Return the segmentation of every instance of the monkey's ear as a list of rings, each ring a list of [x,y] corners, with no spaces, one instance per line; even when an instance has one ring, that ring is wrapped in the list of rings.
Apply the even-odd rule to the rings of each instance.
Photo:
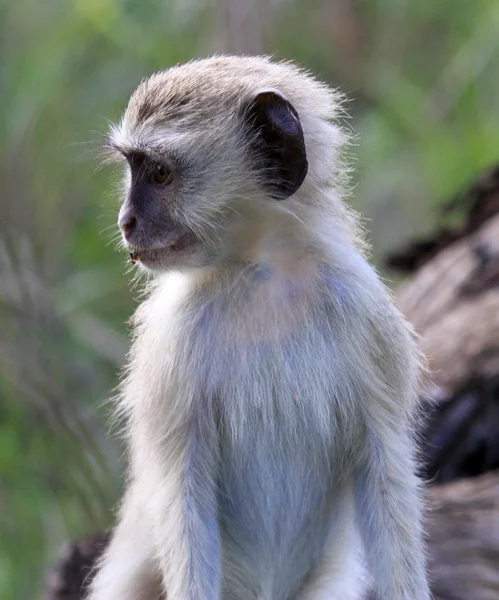
[[[278,200],[283,200],[294,194],[302,184],[308,169],[308,165],[302,127],[297,111],[293,106],[281,93],[271,89],[264,89],[253,94],[247,99],[242,108],[242,113],[251,141],[251,150],[257,169],[262,172],[265,186],[272,197]]]

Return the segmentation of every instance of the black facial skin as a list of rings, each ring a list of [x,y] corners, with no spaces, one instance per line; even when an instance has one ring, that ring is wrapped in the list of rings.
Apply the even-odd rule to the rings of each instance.
[[[243,117],[246,123],[250,137],[252,154],[256,170],[260,175],[269,194],[276,200],[284,200],[294,194],[302,184],[308,171],[308,166],[302,126],[297,112],[290,102],[282,95],[272,90],[266,90],[258,93],[250,98],[243,107]]]
[[[157,159],[140,152],[124,154],[130,166],[131,181],[128,195],[120,211],[119,226],[131,251],[130,256],[132,264],[139,262],[150,269],[163,269],[169,265],[179,265],[187,256],[192,254],[198,244],[197,237],[174,219],[175,210],[180,197],[178,168],[172,163],[167,163],[164,158]]]
[[[126,156],[130,167],[131,183],[128,196],[120,211],[119,225],[128,243],[134,248],[146,248],[152,245],[159,245],[167,233],[178,229],[178,224],[174,221],[168,208],[168,203],[174,201],[176,172],[174,166],[161,162],[156,162],[139,153],[134,153]],[[162,172],[168,174],[168,179],[161,181]]]

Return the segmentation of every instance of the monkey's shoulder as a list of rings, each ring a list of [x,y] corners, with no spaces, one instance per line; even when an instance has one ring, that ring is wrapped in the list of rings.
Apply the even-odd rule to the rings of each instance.
[[[326,354],[329,361],[342,362],[339,355],[351,356],[368,361],[376,365],[393,361],[392,368],[398,362],[412,360],[416,352],[408,324],[393,303],[389,293],[369,264],[363,260],[353,269],[347,270],[328,265],[319,265],[313,277],[287,277],[269,274],[264,277],[258,272],[218,291],[210,290],[201,293],[191,278],[177,274],[169,274],[138,309],[134,319],[136,337],[140,338],[140,345],[160,354],[176,352],[185,364],[191,355],[201,362],[213,363],[216,355],[232,363],[242,356],[247,360],[276,360],[276,356],[301,355],[303,360],[319,362],[319,353]]]
[[[275,275],[266,271],[263,277],[261,269],[225,288],[200,291],[193,280],[184,275],[173,273],[163,278],[150,295],[138,308],[132,321],[136,335],[150,338],[150,342],[182,338],[185,344],[226,343],[267,345],[306,335],[309,343],[316,333],[333,344],[345,335],[351,338],[352,344],[359,338],[363,339],[365,345],[372,343],[393,345],[407,338],[409,329],[403,317],[395,307],[387,290],[369,264],[362,259],[355,269],[346,270],[322,263],[311,277],[290,277]]]
[[[314,421],[320,425],[323,413],[336,405],[338,414],[344,413],[347,406],[356,414],[366,401],[372,406],[380,402],[391,406],[393,397],[402,406],[411,402],[419,361],[416,349],[404,320],[393,304],[388,293],[371,270],[363,277],[358,273],[327,269],[318,280],[282,279],[257,287],[247,284],[226,288],[222,293],[199,295],[186,278],[170,277],[141,306],[136,317],[136,337],[132,351],[131,382],[140,381],[147,390],[161,390],[160,404],[168,397],[179,399],[190,390],[201,390],[208,398],[220,397],[243,415],[255,404],[255,410],[282,404],[282,410],[297,418],[305,406],[307,413],[314,407],[318,416]],[[296,410],[290,412],[289,397]],[[309,398],[317,399],[311,406]]]

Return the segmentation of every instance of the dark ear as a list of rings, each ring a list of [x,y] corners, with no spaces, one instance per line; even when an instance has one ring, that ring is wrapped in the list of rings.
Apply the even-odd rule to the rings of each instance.
[[[250,97],[243,106],[243,116],[249,137],[252,156],[256,168],[262,176],[265,187],[271,196],[278,200],[283,200],[291,196],[298,190],[306,176],[308,168],[303,132],[298,113],[289,101],[281,94],[275,90],[267,89],[256,92]]]

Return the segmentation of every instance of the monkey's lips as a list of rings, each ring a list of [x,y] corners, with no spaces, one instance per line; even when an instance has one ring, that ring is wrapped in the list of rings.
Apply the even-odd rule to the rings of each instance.
[[[198,245],[198,240],[193,233],[188,232],[181,235],[175,236],[163,246],[151,248],[131,248],[130,259],[132,264],[139,262],[145,266],[151,268],[160,267],[169,263],[176,263],[179,258],[189,253],[193,246]]]

